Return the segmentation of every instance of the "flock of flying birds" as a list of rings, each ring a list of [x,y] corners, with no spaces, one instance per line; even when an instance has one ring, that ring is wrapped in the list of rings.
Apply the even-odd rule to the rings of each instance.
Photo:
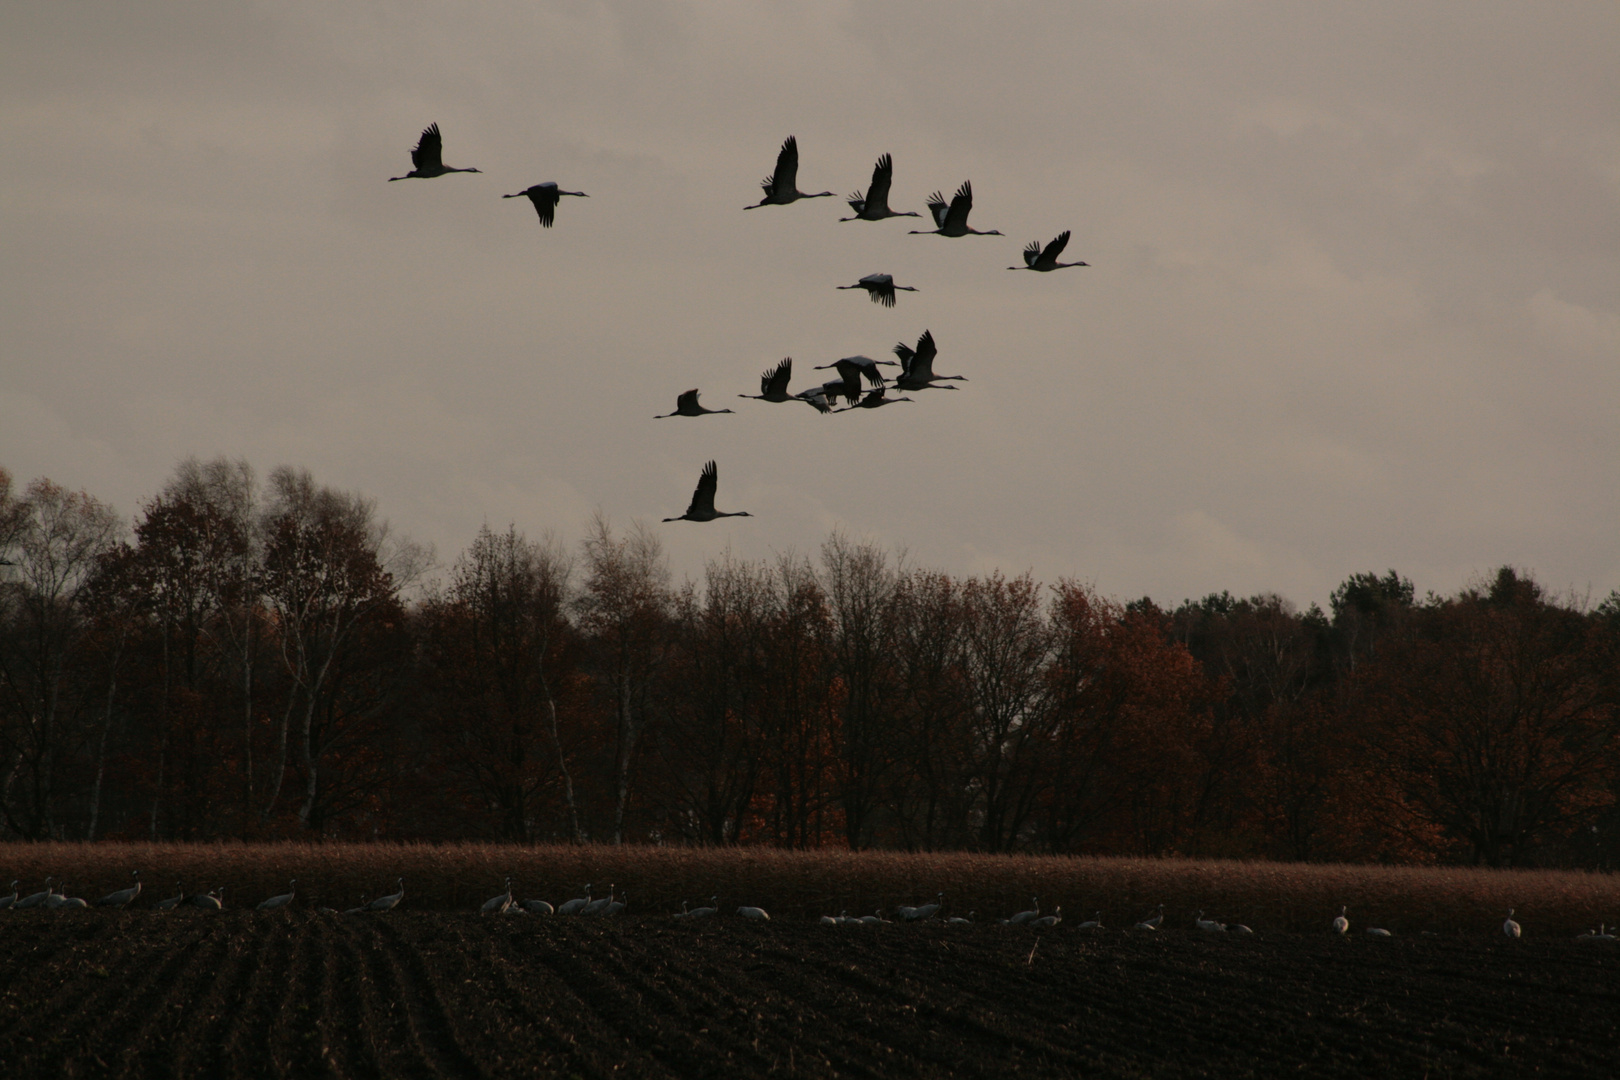
[[[627,897],[611,884],[608,897],[592,897],[592,883],[584,884],[582,896],[553,905],[542,899],[517,900],[510,877],[506,877],[504,891],[480,904],[480,914],[596,915],[615,916],[627,910]],[[133,872],[134,884],[91,902],[56,892],[49,877],[43,891],[19,896],[17,880],[12,882],[10,896],[0,896],[0,909],[128,908],[143,892],[138,869]],[[833,926],[927,921],[940,914],[946,899],[942,891],[933,902],[917,906],[900,905],[893,910],[894,920],[886,919],[881,908],[871,915],[820,916],[820,925]],[[177,882],[177,894],[154,902],[155,910],[170,910],[184,906],[216,911],[223,909],[223,887],[190,896]],[[995,922],[1051,929],[1063,922],[1061,906],[1043,915],[1037,896],[1030,908]],[[399,878],[396,892],[366,900],[340,914],[356,915],[394,910],[405,897],[404,881]],[[1193,929],[1207,933],[1253,934],[1247,925],[1205,919],[1205,911],[1199,911],[1192,922]],[[256,903],[255,910],[270,911],[290,907],[296,896],[296,878],[285,892]],[[682,910],[672,917],[684,919],[707,918],[719,913],[717,895],[695,909],[682,902]],[[1158,932],[1165,920],[1165,905],[1160,905],[1133,925],[1134,931]],[[1577,941],[1614,942],[1617,936],[1605,925],[1577,936]],[[762,907],[746,905],[737,908],[737,916],[749,921],[769,922],[770,916]],[[1523,934],[1511,908],[1501,928],[1504,935],[1515,940]],[[1343,937],[1350,929],[1346,906],[1330,923],[1331,931]],[[1104,930],[1101,910],[1074,927],[1081,930]],[[975,912],[943,919],[948,924],[975,923]],[[1368,936],[1387,938],[1393,936],[1387,928],[1369,927],[1365,931]],[[323,906],[317,909],[321,914],[336,915],[338,910]]]
[[[858,354],[815,369],[836,369],[839,377],[791,394],[788,389],[792,373],[792,358],[787,358],[761,375],[761,393],[741,396],[773,403],[801,402],[823,413],[877,408],[914,399],[888,396],[887,391],[914,392],[929,389],[956,389],[949,382],[966,381],[964,376],[940,376],[932,371],[937,349],[932,332],[924,331],[914,348],[902,342],[893,348],[898,361],[876,360]],[[967,223],[974,202],[971,181],[964,181],[949,201],[937,190],[926,205],[937,228],[910,232],[948,237],[1004,235],[997,230],[978,230]],[[834,197],[834,192],[806,193],[797,189],[799,154],[795,136],[789,136],[782,144],[773,173],[762,181],[763,198],[745,209],[786,205],[805,198]],[[853,215],[839,221],[878,221],[895,217],[922,217],[917,211],[894,211],[888,204],[894,166],[887,152],[877,159],[868,190],[847,197]],[[424,130],[416,148],[411,151],[412,171],[389,180],[430,179],[457,172],[478,173],[480,169],[450,167],[443,164],[441,134],[436,122]],[[718,483],[717,464],[712,460],[705,465],[686,513],[662,520],[706,522],[725,517],[751,516],[747,511],[719,512],[714,504]],[[1066,230],[1044,245],[1032,241],[1023,251],[1024,265],[1007,267],[1041,272],[1090,265],[1082,261],[1058,262],[1071,236]],[[567,191],[548,181],[502,198],[529,198],[543,227],[552,228],[561,196],[587,197],[585,192]],[[895,307],[897,291],[918,291],[912,286],[896,284],[891,274],[874,272],[838,289],[864,289],[874,303]],[[733,412],[729,409],[707,409],[699,403],[699,389],[679,394],[675,411],[654,418],[691,417]],[[891,384],[879,369],[881,365],[901,368]]]

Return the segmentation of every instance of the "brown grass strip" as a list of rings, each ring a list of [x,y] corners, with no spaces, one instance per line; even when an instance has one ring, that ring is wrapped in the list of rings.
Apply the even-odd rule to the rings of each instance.
[[[1353,934],[1378,925],[1397,933],[1496,934],[1510,907],[1528,936],[1569,936],[1620,919],[1620,876],[1585,872],[1002,855],[651,847],[382,844],[0,844],[0,884],[18,877],[24,893],[40,888],[47,876],[89,901],[129,884],[129,870],[140,868],[145,890],[133,908],[147,908],[181,881],[189,894],[224,885],[229,908],[247,907],[285,890],[289,878],[298,878],[296,906],[346,909],[394,890],[397,877],[406,879],[402,910],[474,911],[512,876],[517,897],[563,902],[592,882],[599,897],[614,885],[634,917],[674,913],[684,899],[696,907],[717,894],[722,916],[745,904],[763,906],[776,918],[803,919],[845,911],[861,914],[930,902],[943,891],[944,915],[975,913],[975,921],[990,921],[1025,909],[1036,896],[1044,913],[1060,906],[1071,925],[1100,910],[1106,928],[1126,928],[1164,903],[1166,930],[1187,927],[1199,909],[1215,919],[1245,923],[1258,931],[1323,931],[1342,905],[1348,905]]]

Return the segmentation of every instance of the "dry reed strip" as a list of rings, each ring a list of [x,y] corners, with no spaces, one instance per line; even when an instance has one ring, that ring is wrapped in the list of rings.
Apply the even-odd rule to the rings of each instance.
[[[1124,928],[1165,904],[1165,929],[1188,926],[1197,911],[1265,931],[1320,931],[1347,904],[1354,929],[1380,925],[1395,933],[1495,934],[1510,907],[1529,936],[1565,936],[1620,920],[1620,876],[1586,872],[1003,855],[825,851],[795,852],[763,848],[706,848],[469,844],[39,844],[0,844],[0,885],[17,877],[24,893],[40,888],[48,875],[69,894],[90,899],[129,885],[129,870],[140,868],[145,889],[137,908],[173,893],[176,880],[191,894],[223,885],[227,907],[249,907],[298,879],[297,905],[345,909],[394,890],[396,879],[405,878],[404,910],[472,911],[513,877],[516,896],[562,902],[593,882],[600,897],[613,885],[639,916],[677,912],[683,899],[697,906],[715,895],[723,913],[745,904],[764,906],[777,918],[813,918],[821,914],[891,912],[897,904],[924,904],[945,893],[945,915],[975,913],[975,921],[990,921],[1027,908],[1033,896],[1047,912],[1059,906],[1072,924],[1100,910],[1105,927]]]

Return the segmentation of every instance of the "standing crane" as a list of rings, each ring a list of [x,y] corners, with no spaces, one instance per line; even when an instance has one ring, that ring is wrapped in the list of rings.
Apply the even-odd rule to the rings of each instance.
[[[929,198],[928,207],[937,225],[936,230],[910,230],[911,234],[936,234],[948,237],[959,237],[967,235],[1004,235],[997,230],[982,231],[967,226],[967,220],[972,208],[973,198],[970,180],[964,182],[948,204],[941,193],[937,191]]]
[[[943,903],[943,892],[937,894],[936,902],[915,907],[903,906],[897,909],[897,913],[903,921],[919,921],[927,919],[938,913]]]
[[[19,895],[17,889],[19,881],[15,879],[11,883],[11,892],[9,896],[0,897],[0,911],[11,907],[17,902]]]
[[[442,162],[442,138],[436,121],[423,131],[417,147],[410,152],[414,168],[403,176],[389,178],[391,182],[411,178],[434,178],[454,172],[480,173],[480,169],[447,167]]]
[[[501,894],[491,898],[482,904],[480,914],[503,914],[511,907],[513,900],[511,888],[511,879],[509,875],[505,880],[505,891]]]
[[[1503,932],[1508,938],[1519,939],[1523,933],[1520,924],[1513,919],[1514,909],[1510,909],[1508,916],[1502,925]]]
[[[1029,925],[1042,928],[1049,928],[1054,927],[1062,921],[1061,912],[1061,906],[1057,906],[1051,914],[1034,919],[1030,921]]]
[[[565,916],[578,914],[590,901],[592,886],[588,882],[584,887],[585,896],[578,898],[572,899],[559,905],[556,910],[556,914]]]
[[[262,901],[256,906],[256,910],[264,911],[280,909],[291,904],[295,896],[296,878],[289,882],[289,892],[273,896]]]
[[[903,372],[893,383],[898,390],[913,391],[930,388],[956,389],[952,387],[938,386],[941,381],[968,381],[962,376],[940,376],[933,373],[932,366],[937,353],[937,346],[930,330],[925,330],[918,340],[916,348],[912,348],[903,343],[898,343],[893,350],[900,360]]]
[[[777,159],[775,172],[760,182],[765,195],[760,202],[743,208],[750,209],[768,205],[786,205],[802,198],[833,197],[834,192],[806,193],[797,190],[796,179],[799,162],[798,150],[795,136],[789,136],[783,143]]]
[[[135,884],[131,887],[113,892],[101,898],[95,902],[97,906],[125,907],[139,896],[142,887],[139,878],[139,869],[132,871],[132,875],[135,879]]]
[[[888,198],[892,180],[893,167],[891,155],[885,152],[876,162],[871,183],[864,197],[858,191],[847,198],[848,203],[854,213],[852,217],[838,219],[842,222],[858,220],[876,221],[895,216],[922,216],[917,212],[896,212],[889,208]]]
[[[716,462],[711,460],[704,467],[688,508],[685,513],[677,517],[663,519],[664,522],[683,520],[698,522],[708,522],[722,517],[737,516],[753,516],[748,512],[721,512],[714,509],[714,500],[718,483]]]
[[[614,892],[617,886],[610,883],[610,896],[606,898],[598,898],[590,902],[581,909],[579,914],[585,916],[598,915],[614,902]]]
[[[561,190],[554,181],[548,181],[530,187],[518,193],[502,196],[503,199],[526,197],[531,201],[537,212],[540,224],[546,228],[552,227],[556,208],[561,196],[588,197],[585,192]]]
[[[702,407],[698,401],[700,390],[692,389],[678,395],[676,408],[672,413],[658,415],[653,418],[665,418],[676,416],[695,417],[705,415],[734,412],[728,408],[715,410]]]
[[[51,897],[55,895],[52,886],[53,878],[48,877],[46,881],[46,888],[42,891],[22,897],[14,902],[13,907],[17,909],[24,909],[45,906]]]
[[[1047,272],[1060,268],[1090,266],[1085,261],[1062,263],[1056,261],[1070,239],[1070,232],[1066,230],[1050,241],[1043,249],[1039,241],[1033,241],[1024,248],[1023,255],[1026,265],[1022,267],[1010,266],[1009,270],[1025,269],[1040,272]]]
[[[364,911],[390,911],[400,903],[404,895],[403,878],[397,880],[397,889],[395,893],[382,896],[372,900],[368,903],[361,905]]]
[[[899,286],[894,283],[892,275],[884,273],[874,273],[862,277],[856,284],[836,287],[841,290],[862,289],[868,291],[871,301],[889,307],[894,307],[896,302],[895,296],[896,290],[911,291],[918,291],[915,287]]]
[[[1332,926],[1335,932],[1342,935],[1347,933],[1350,924],[1347,918],[1347,906],[1341,904],[1341,911],[1339,915],[1333,919]]]
[[[1040,916],[1040,909],[1037,897],[1032,897],[1032,909],[1020,912],[1015,914],[1005,921],[1008,925],[1022,925],[1033,921]]]

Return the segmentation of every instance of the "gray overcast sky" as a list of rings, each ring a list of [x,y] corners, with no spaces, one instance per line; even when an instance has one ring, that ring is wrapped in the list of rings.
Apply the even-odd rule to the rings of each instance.
[[[0,15],[1,461],[21,482],[43,474],[135,512],[186,454],[308,466],[319,481],[372,495],[395,527],[452,559],[484,521],[575,540],[596,507],[620,525],[682,513],[704,460],[719,460],[721,509],[750,509],[755,518],[660,526],[678,574],[727,548],[748,559],[814,549],[834,526],[953,573],[1032,569],[1044,581],[1074,575],[1119,598],[1276,590],[1304,607],[1355,571],[1397,568],[1424,589],[1451,591],[1504,561],[1599,599],[1620,582],[1620,4],[1490,3],[684,3],[164,3],[9,4]],[[797,390],[818,365],[855,352],[879,357],[929,328],[941,344],[937,370],[972,380],[891,409],[833,416],[750,400],[762,369],[791,354]],[[804,191],[863,189],[879,153],[894,154],[896,210],[973,180],[973,224],[1005,238],[908,236],[915,219],[840,224],[841,197],[744,212],[788,133],[799,137]],[[422,127],[439,122],[448,163],[485,172],[395,183]],[[1024,243],[1066,230],[1087,269],[1008,274]],[[527,201],[498,198],[548,178],[583,191],[542,231]],[[921,289],[887,310],[833,287],[880,270]],[[733,416],[653,420],[690,386]]]

